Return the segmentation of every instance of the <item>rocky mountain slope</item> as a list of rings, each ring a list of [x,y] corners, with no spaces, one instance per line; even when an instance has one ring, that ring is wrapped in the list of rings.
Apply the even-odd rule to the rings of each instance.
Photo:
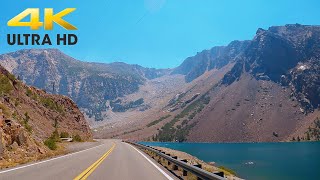
[[[31,160],[35,160],[47,157],[53,152],[44,145],[44,141],[50,137],[56,129],[58,133],[64,132],[74,136],[78,135],[84,140],[92,139],[92,135],[88,125],[82,114],[75,103],[67,97],[59,95],[50,95],[43,91],[33,87],[27,86],[17,79],[0,65],[0,167],[4,167],[14,165],[17,163],[27,162]]]
[[[163,105],[164,109],[155,117],[147,116],[154,121],[146,123],[144,128],[120,135],[119,137],[145,139],[161,141],[213,141],[217,142],[246,141],[286,141],[299,136],[307,139],[307,130],[314,125],[314,120],[319,116],[320,84],[319,54],[320,46],[320,26],[291,25],[271,27],[267,30],[259,29],[253,40],[241,42],[236,41],[225,47],[219,47],[204,51],[185,60],[182,64],[171,73],[184,75],[187,85],[182,92],[172,96],[170,101]],[[212,54],[213,49],[230,49],[223,51],[228,55],[223,55],[221,59]],[[211,70],[210,64],[216,64]]]
[[[320,48],[320,26],[305,26],[297,24],[277,27],[272,27],[267,30],[259,29],[256,36],[251,42],[248,48],[245,50],[243,55],[228,75],[224,79],[223,84],[229,84],[240,77],[245,72],[249,73],[259,80],[269,80],[276,83],[280,83],[291,88],[293,97],[297,98],[300,104],[305,111],[310,112],[319,107],[319,100],[320,88],[319,84],[320,78],[319,74]]]
[[[291,139],[294,135],[296,131],[300,131],[300,137],[306,137],[306,126],[312,126],[313,122],[319,114],[320,101],[320,71],[319,67],[320,45],[320,26],[305,26],[296,24],[276,27],[271,27],[267,30],[259,29],[256,35],[247,47],[238,58],[233,68],[228,72],[217,86],[212,89],[209,93],[212,100],[204,111],[200,113],[196,119],[197,123],[187,138],[193,141],[281,141]]]
[[[108,64],[83,62],[70,57],[55,49],[35,50],[23,50],[6,54],[0,56],[0,64],[21,79],[26,83],[37,87],[51,93],[65,95],[70,97],[85,111],[89,118],[94,118],[98,121],[103,120],[102,112],[108,111],[107,102],[134,92],[138,91],[140,85],[144,84],[146,80],[153,79],[167,73],[168,70],[160,70],[144,68],[137,65],[130,65],[123,63],[114,63]]]
[[[221,46],[213,47],[213,48],[209,50],[205,50],[201,52],[197,53],[197,55],[187,58],[181,65],[174,69],[174,71],[170,74],[181,74],[185,75],[185,78],[186,82],[190,82],[202,75],[207,71],[209,71],[213,69],[220,69],[229,63],[234,62],[238,59],[235,59],[242,53],[245,48],[249,45],[249,41],[234,41],[229,44],[230,45],[225,46]]]

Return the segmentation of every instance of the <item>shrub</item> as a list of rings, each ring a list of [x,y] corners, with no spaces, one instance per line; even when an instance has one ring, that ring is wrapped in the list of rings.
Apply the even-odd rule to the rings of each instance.
[[[20,100],[17,98],[14,103],[15,107],[18,107],[20,103]]]
[[[15,110],[12,115],[12,118],[16,120],[17,120],[18,116],[17,112]]]
[[[139,99],[135,101],[130,101],[129,103],[122,105],[118,103],[121,103],[121,101],[112,102],[111,100],[110,106],[111,106],[113,111],[116,112],[124,112],[128,110],[129,109],[138,107],[144,103],[144,99],[142,98]]]
[[[28,112],[27,112],[23,115],[25,115],[25,119],[24,117],[23,121],[24,119],[23,124],[24,126],[28,132],[32,132],[32,128],[28,123],[30,119],[30,115],[29,117]]]
[[[168,115],[164,116],[156,120],[151,122],[148,124],[147,123],[147,127],[150,127],[157,124],[166,119],[170,117],[172,115]]]
[[[56,141],[52,138],[51,137],[47,139],[44,143],[50,150],[56,150],[57,148]]]
[[[27,131],[31,133],[32,131],[32,127],[28,124],[24,124],[24,128],[25,127]]]
[[[2,109],[2,111],[5,116],[9,116],[10,115],[9,110],[6,105],[0,103],[0,109]]]
[[[31,97],[32,93],[33,94],[31,90],[29,89],[26,90],[26,95],[29,97]]]
[[[309,127],[307,133],[306,131],[307,135],[307,140],[314,140],[319,141],[320,139],[320,119],[319,117],[315,119],[312,127]]]
[[[25,114],[25,117],[24,122],[27,123],[28,123],[30,119],[30,115],[29,117],[28,112],[25,112],[24,116]]]
[[[10,81],[9,78],[2,74],[0,74],[0,95],[7,94],[9,93],[13,90],[13,86]]]
[[[60,135],[61,138],[68,138],[69,137],[69,133],[67,132],[61,132]]]
[[[61,141],[59,133],[57,129],[55,129],[55,130],[52,134],[50,138],[56,141],[57,142]]]
[[[233,175],[236,175],[236,172],[228,168],[223,166],[219,166],[220,169],[224,171]]]
[[[41,103],[46,107],[52,110],[54,110],[60,113],[63,113],[64,111],[64,110],[63,106],[60,105],[51,99],[49,98],[41,97],[40,100]]]
[[[12,74],[8,74],[8,78],[12,81],[16,80],[16,77]]]
[[[77,134],[77,136],[76,134],[73,138],[73,141],[80,142],[82,141],[81,136]]]

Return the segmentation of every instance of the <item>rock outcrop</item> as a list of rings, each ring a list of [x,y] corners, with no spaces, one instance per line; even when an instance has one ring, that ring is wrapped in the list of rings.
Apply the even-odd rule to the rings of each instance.
[[[320,68],[319,70],[320,54],[320,26],[310,26],[295,24],[291,25],[271,27],[267,30],[259,29],[256,35],[239,58],[234,67],[224,78],[222,83],[227,85],[239,79],[244,72],[248,72],[259,80],[270,80],[276,83],[280,83],[284,86],[290,86],[294,97],[297,98],[305,112],[311,112],[320,106],[319,88],[320,90],[319,80]]]
[[[205,50],[201,52],[197,53],[197,55],[187,58],[181,65],[174,69],[174,71],[170,74],[181,74],[185,75],[185,78],[186,82],[190,82],[202,75],[207,71],[209,71],[213,69],[220,69],[229,63],[235,62],[237,57],[239,56],[248,45],[250,41],[233,41],[227,46],[223,46],[213,47],[213,48],[209,50]]]
[[[66,132],[72,135],[78,135],[84,140],[88,140],[92,139],[91,131],[83,115],[80,111],[75,103],[70,99],[64,96],[58,95],[51,95],[42,90],[32,87],[27,86],[17,79],[2,67],[0,65],[0,167],[5,167],[46,157],[53,153],[52,151],[45,146],[43,142],[51,136],[55,130],[59,132],[57,133]]]

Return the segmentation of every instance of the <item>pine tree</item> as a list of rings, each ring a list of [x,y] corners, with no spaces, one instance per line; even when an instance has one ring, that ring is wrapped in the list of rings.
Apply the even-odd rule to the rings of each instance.
[[[306,138],[309,142],[310,140],[310,135],[308,131],[307,133],[307,137]]]
[[[300,141],[300,137],[298,135],[297,140],[299,143]]]
[[[51,93],[55,94],[55,82],[53,82],[52,85],[52,90],[53,92]]]

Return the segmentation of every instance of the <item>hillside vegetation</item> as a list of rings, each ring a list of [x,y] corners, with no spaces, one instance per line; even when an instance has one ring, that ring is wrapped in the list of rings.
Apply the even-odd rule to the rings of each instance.
[[[60,141],[60,133],[63,132],[67,133],[73,136],[78,136],[85,140],[90,140],[92,137],[89,127],[83,116],[75,104],[67,97],[55,95],[50,95],[42,90],[27,86],[0,66],[0,167],[12,166],[17,164],[35,160],[61,153],[63,148],[56,152],[51,150],[56,150],[59,146],[55,143]]]

